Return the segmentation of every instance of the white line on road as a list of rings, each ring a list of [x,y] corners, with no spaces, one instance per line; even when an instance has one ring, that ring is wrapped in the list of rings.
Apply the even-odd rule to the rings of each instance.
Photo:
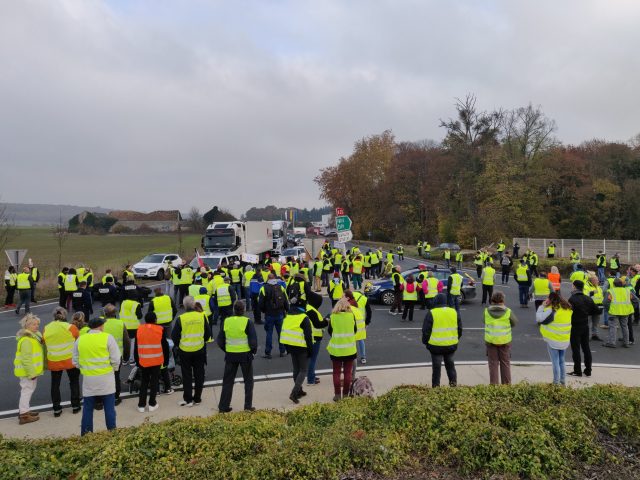
[[[6,337],[0,337],[0,340],[7,339],[13,339],[17,338],[14,336],[8,336]]]
[[[420,327],[399,327],[395,328],[390,328],[388,329],[392,331],[399,330],[422,330],[422,328]],[[484,328],[470,328],[466,327],[468,328],[463,328],[463,331],[472,330],[484,330]]]
[[[43,304],[39,303],[35,304],[31,303],[31,308],[34,309],[41,307],[57,304],[59,302],[52,302],[50,303],[45,303]],[[4,314],[13,313],[15,316],[15,310],[11,308],[10,309],[0,312],[0,314]]]

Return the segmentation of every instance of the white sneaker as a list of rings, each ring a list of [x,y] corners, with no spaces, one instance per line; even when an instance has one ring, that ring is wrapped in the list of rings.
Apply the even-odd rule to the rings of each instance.
[[[165,390],[164,394],[169,395],[173,394],[174,392],[175,394],[175,390],[174,389],[170,389],[166,391]]]
[[[157,410],[159,408],[159,404],[157,402],[156,405],[153,406],[149,405],[149,412],[153,412]]]
[[[361,364],[366,364],[367,362],[366,358],[362,358],[360,361]]]
[[[178,402],[178,405],[182,407],[193,407],[194,403],[192,402],[187,403],[186,401],[182,400]]]
[[[138,412],[143,413],[145,413],[145,407],[137,407]]]

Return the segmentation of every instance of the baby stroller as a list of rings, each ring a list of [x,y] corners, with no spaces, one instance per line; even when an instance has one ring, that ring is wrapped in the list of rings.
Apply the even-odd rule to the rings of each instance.
[[[169,359],[168,364],[166,368],[161,369],[161,383],[165,382],[165,393],[167,389],[167,386],[165,380],[166,379],[164,371],[168,371],[168,376],[171,387],[178,387],[182,385],[182,380],[181,376],[175,373],[175,369],[176,365],[179,365],[177,351],[171,339],[167,339],[169,345],[169,349],[171,353]],[[140,391],[141,381],[141,375],[139,367],[133,366],[126,382],[129,386],[129,393],[132,394]]]

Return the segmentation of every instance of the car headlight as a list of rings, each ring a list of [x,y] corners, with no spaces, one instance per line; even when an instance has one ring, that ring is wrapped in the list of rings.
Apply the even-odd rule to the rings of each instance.
[[[373,286],[367,287],[369,288],[365,287],[365,292],[368,293],[374,293],[380,289],[380,286],[375,285],[371,285]]]

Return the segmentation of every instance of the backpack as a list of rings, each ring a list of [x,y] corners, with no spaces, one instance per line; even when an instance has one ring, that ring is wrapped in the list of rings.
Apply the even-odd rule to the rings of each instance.
[[[503,256],[501,264],[505,266],[507,266],[511,264],[509,257],[505,256]]]
[[[350,391],[350,396],[354,396],[373,397],[375,393],[374,389],[370,380],[367,376],[362,376],[354,379],[351,384]]]
[[[406,289],[407,293],[413,293],[415,290],[415,284],[413,283],[408,283]]]
[[[280,285],[270,285],[269,305],[271,310],[284,310],[286,305],[286,299],[285,294],[282,289]]]

